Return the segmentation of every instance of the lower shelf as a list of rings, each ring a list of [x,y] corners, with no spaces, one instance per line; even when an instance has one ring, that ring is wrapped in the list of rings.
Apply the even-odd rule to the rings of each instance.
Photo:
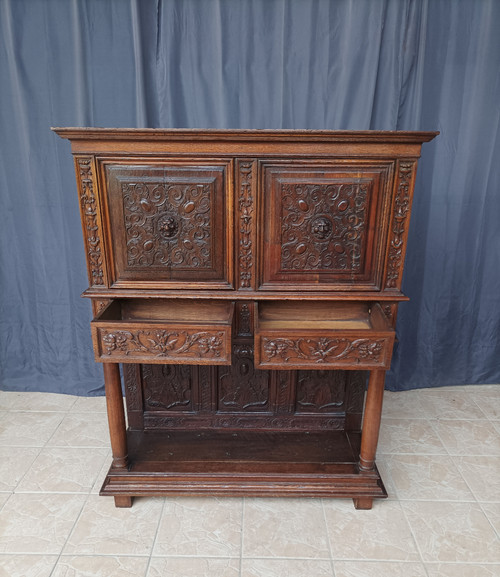
[[[129,465],[127,469],[110,468],[100,494],[118,497],[177,495],[304,497],[331,497],[354,498],[361,508],[374,498],[383,498],[387,495],[378,471],[359,472],[357,466],[360,434],[341,431],[327,432],[205,431],[176,431],[170,432],[128,431]]]

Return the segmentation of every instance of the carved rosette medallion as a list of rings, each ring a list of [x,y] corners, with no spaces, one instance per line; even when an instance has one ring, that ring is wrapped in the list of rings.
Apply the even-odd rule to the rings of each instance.
[[[178,358],[205,359],[217,359],[223,357],[225,352],[225,333],[221,331],[210,332],[206,331],[192,332],[179,329],[171,330],[150,330],[146,329],[128,330],[113,330],[99,329],[98,335],[101,345],[102,357],[143,357],[163,359],[166,363],[170,357],[174,361]]]
[[[415,163],[407,161],[399,163],[399,180],[396,195],[394,202],[393,217],[390,239],[386,280],[386,288],[397,288],[400,283],[401,268],[403,263],[407,222],[407,218],[410,208],[410,187],[413,175],[413,171]]]
[[[370,184],[365,182],[315,184],[293,183],[281,183],[281,267],[282,271],[332,270],[357,272],[361,271],[364,239],[366,232],[366,223]]]
[[[194,268],[199,269],[211,269],[214,265],[212,219],[212,204],[214,196],[214,183],[151,182],[130,182],[122,183],[122,190],[128,267],[162,266],[174,269]]]
[[[239,252],[238,256],[240,283],[240,288],[251,288],[253,262],[252,222],[254,211],[254,201],[252,191],[252,178],[253,162],[241,162],[239,166],[240,173],[239,206]]]
[[[90,276],[90,281],[92,285],[104,285],[103,262],[103,257],[101,247],[100,230],[98,216],[97,201],[94,192],[92,174],[92,162],[91,158],[78,158],[78,162],[80,186],[80,202],[84,224],[86,247],[87,251]]]
[[[342,362],[351,363],[356,362],[361,365],[372,366],[385,366],[385,351],[387,343],[385,339],[377,339],[373,340],[365,338],[352,339],[346,338],[330,338],[326,337],[314,338],[299,337],[295,338],[275,338],[263,337],[261,343],[261,360],[263,365],[286,365],[290,366],[307,364],[316,365],[335,365],[342,366]]]

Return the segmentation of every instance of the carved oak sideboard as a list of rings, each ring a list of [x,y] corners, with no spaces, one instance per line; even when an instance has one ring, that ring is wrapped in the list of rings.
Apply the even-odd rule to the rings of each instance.
[[[131,506],[133,496],[204,494],[220,495],[353,497],[356,508],[371,508],[373,499],[387,496],[375,464],[385,373],[391,362],[398,303],[407,298],[400,291],[414,182],[422,143],[433,139],[437,132],[255,131],[57,128],[56,133],[72,142],[90,286],[83,295],[91,299],[94,313],[91,329],[96,360],[103,363],[113,461],[100,494],[114,496],[116,506]],[[126,412],[123,402],[119,363],[123,363]]]

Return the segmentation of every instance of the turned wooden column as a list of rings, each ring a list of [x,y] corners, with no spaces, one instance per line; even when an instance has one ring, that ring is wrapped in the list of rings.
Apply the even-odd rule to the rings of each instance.
[[[378,440],[381,417],[385,377],[385,370],[372,370],[370,374],[367,393],[362,430],[361,445],[359,467],[360,471],[368,472],[374,470],[375,457]]]
[[[127,470],[128,461],[127,458],[128,452],[127,445],[126,426],[120,375],[118,363],[103,363],[108,420],[113,461],[110,469],[121,470]],[[132,497],[123,495],[114,497],[116,507],[130,507],[132,504]]]
[[[112,463],[112,468],[119,469],[127,469],[127,448],[126,427],[119,369],[119,363],[103,363],[108,419],[113,460]]]

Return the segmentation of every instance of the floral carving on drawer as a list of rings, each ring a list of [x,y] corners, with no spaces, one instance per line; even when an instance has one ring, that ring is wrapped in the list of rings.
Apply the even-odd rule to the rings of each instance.
[[[386,352],[389,344],[386,339],[350,338],[345,337],[331,338],[325,337],[309,338],[305,337],[287,338],[278,338],[262,337],[260,349],[261,356],[260,361],[261,366],[281,366],[286,365],[292,368],[296,366],[303,366],[320,365],[336,367],[354,363],[358,363],[362,366],[384,366],[386,362]]]
[[[226,351],[225,340],[226,336],[223,331],[200,331],[152,329],[120,330],[111,330],[99,329],[98,334],[102,360],[106,357],[123,358],[132,357],[143,358],[152,362],[155,358],[167,363],[170,357],[173,363],[184,358],[192,360],[202,360],[206,362],[214,361],[218,359],[224,359]]]
[[[122,189],[126,241],[127,261],[128,267],[161,266],[172,268],[204,268],[211,269],[213,265],[212,242],[212,222],[211,211],[214,188],[214,183],[150,182],[123,182]]]
[[[317,184],[281,182],[281,270],[351,270],[357,273],[361,267],[363,241],[366,225],[367,201],[369,194],[369,183],[359,182]]]

